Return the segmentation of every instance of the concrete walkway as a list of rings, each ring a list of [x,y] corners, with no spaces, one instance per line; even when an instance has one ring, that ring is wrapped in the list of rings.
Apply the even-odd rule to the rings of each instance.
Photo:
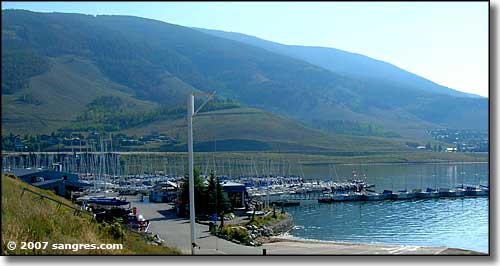
[[[341,254],[350,255],[357,254],[361,255],[376,254],[386,254],[390,255],[409,254],[471,254],[470,251],[451,249],[444,247],[427,247],[392,245],[351,244],[323,242],[319,241],[297,241],[285,239],[277,239],[278,242],[268,243],[258,247],[253,247],[241,245],[216,237],[210,234],[206,225],[196,224],[196,242],[200,247],[195,253],[201,255],[233,254],[246,255],[262,255],[265,248],[267,255],[279,254],[298,255]],[[172,205],[164,203],[143,203],[136,200],[132,199],[132,206],[137,207],[140,214],[151,221],[150,231],[158,234],[170,246],[174,246],[181,250],[184,254],[191,254],[190,241],[190,227],[189,220],[177,217]]]
[[[181,218],[177,217],[175,211],[172,210],[172,205],[164,203],[143,203],[132,200],[132,206],[137,207],[140,214],[151,221],[150,231],[158,234],[164,240],[167,245],[176,247],[186,254],[191,254],[190,239],[190,224],[188,219]],[[262,254],[262,248],[258,247],[251,247],[237,244],[214,236],[209,233],[207,225],[196,224],[196,243],[201,247],[194,252],[197,254],[253,254],[257,255]]]

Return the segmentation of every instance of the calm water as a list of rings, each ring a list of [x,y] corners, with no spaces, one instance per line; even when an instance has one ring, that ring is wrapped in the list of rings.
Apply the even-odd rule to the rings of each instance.
[[[304,176],[315,179],[319,178],[325,180],[347,180],[352,179],[352,174],[354,170],[359,175],[366,175],[366,179],[368,183],[372,183],[376,185],[375,190],[380,192],[386,189],[395,191],[402,189],[410,190],[416,188],[420,188],[424,189],[428,187],[434,188],[447,187],[454,187],[461,184],[480,185],[488,185],[488,163],[446,163],[442,164],[382,164],[360,165],[311,165],[303,167]]]
[[[296,225],[289,235],[295,238],[350,242],[398,244],[411,245],[444,246],[488,252],[488,214],[489,202],[487,197],[480,198],[424,199],[401,201],[359,202],[350,202],[327,204],[319,204],[315,202],[306,202],[296,207],[287,207],[286,211],[292,214]],[[315,167],[308,170],[312,176],[314,170],[318,176],[327,176],[328,172],[337,172],[337,176],[349,176],[353,170],[367,174],[369,183],[375,183],[377,192],[386,189],[406,189],[433,187],[450,187],[463,183],[488,185],[488,164],[457,164],[451,165],[399,165],[341,166],[337,165],[335,170],[327,166]]]

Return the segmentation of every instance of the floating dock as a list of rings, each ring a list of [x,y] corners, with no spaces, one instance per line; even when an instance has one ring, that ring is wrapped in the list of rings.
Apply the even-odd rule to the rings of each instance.
[[[489,188],[481,186],[483,187],[468,187],[451,190],[452,189],[441,189],[437,190],[429,188],[423,192],[421,189],[415,189],[411,192],[404,191],[393,192],[389,190],[385,190],[381,193],[371,192],[366,191],[362,192],[351,193],[335,194],[323,197],[318,199],[318,203],[327,203],[351,201],[369,201],[392,200],[402,200],[426,198],[438,198],[461,197],[472,197],[489,196]]]

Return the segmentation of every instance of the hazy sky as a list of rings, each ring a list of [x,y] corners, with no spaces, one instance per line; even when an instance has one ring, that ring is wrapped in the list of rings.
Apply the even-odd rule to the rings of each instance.
[[[285,44],[331,47],[362,54],[388,62],[445,86],[462,91],[488,96],[488,2],[295,2],[139,2],[95,2],[91,3],[71,2],[2,2],[2,9],[9,8],[25,9],[46,12],[68,12],[90,14],[113,14],[130,15],[160,20],[175,24],[238,32]]]

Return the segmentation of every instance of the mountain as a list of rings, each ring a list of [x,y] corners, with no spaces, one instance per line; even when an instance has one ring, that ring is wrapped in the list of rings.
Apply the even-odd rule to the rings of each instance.
[[[193,28],[201,32],[251,45],[307,62],[324,68],[341,75],[368,84],[364,88],[365,97],[369,98],[368,103],[384,106],[380,101],[386,101],[388,97],[405,101],[393,111],[398,112],[403,108],[412,116],[427,122],[447,127],[466,129],[476,129],[486,131],[488,118],[488,100],[480,96],[462,92],[445,87],[388,63],[362,55],[332,48],[286,45],[261,39],[240,33],[198,28]],[[408,133],[408,130],[389,124],[388,128]],[[432,93],[431,97],[416,93],[415,90]],[[365,120],[361,116],[353,119]],[[378,121],[379,124],[386,125],[384,121]],[[481,121],[473,121],[479,117]],[[380,95],[371,95],[376,92]],[[400,95],[407,92],[407,95]],[[451,98],[446,96],[455,96]]]
[[[192,91],[210,92],[216,90],[220,102],[238,103],[243,108],[259,108],[259,123],[248,120],[245,129],[255,125],[253,140],[272,142],[298,142],[304,146],[318,147],[326,143],[308,144],[310,135],[318,139],[326,138],[335,143],[334,139],[344,140],[348,143],[365,145],[370,147],[389,146],[398,150],[402,145],[391,140],[384,141],[377,137],[429,138],[425,130],[444,127],[486,129],[488,124],[488,99],[468,97],[458,97],[380,81],[347,76],[306,61],[241,42],[218,37],[189,28],[153,20],[127,16],[90,15],[57,13],[38,13],[21,10],[2,10],[2,132],[50,132],[56,128],[89,124],[105,127],[110,123],[115,124],[108,130],[144,132],[177,119],[175,108],[183,108],[188,93]],[[264,137],[267,125],[276,125],[280,134]],[[278,139],[295,130],[304,132],[300,138]],[[243,132],[234,130],[227,140],[240,139]],[[104,98],[116,103],[118,110],[106,107]],[[242,125],[234,118],[234,123],[223,125],[229,128]],[[335,134],[318,133],[311,125]],[[218,128],[221,135],[226,130]]]
[[[397,85],[403,87],[414,88],[434,93],[463,97],[468,97],[481,98],[481,96],[462,92],[437,84],[431,81],[386,62],[378,60],[359,54],[331,48],[308,46],[286,45],[235,32],[229,32],[209,29],[193,28],[202,32],[251,45],[308,62],[332,71],[332,72],[363,80]]]

